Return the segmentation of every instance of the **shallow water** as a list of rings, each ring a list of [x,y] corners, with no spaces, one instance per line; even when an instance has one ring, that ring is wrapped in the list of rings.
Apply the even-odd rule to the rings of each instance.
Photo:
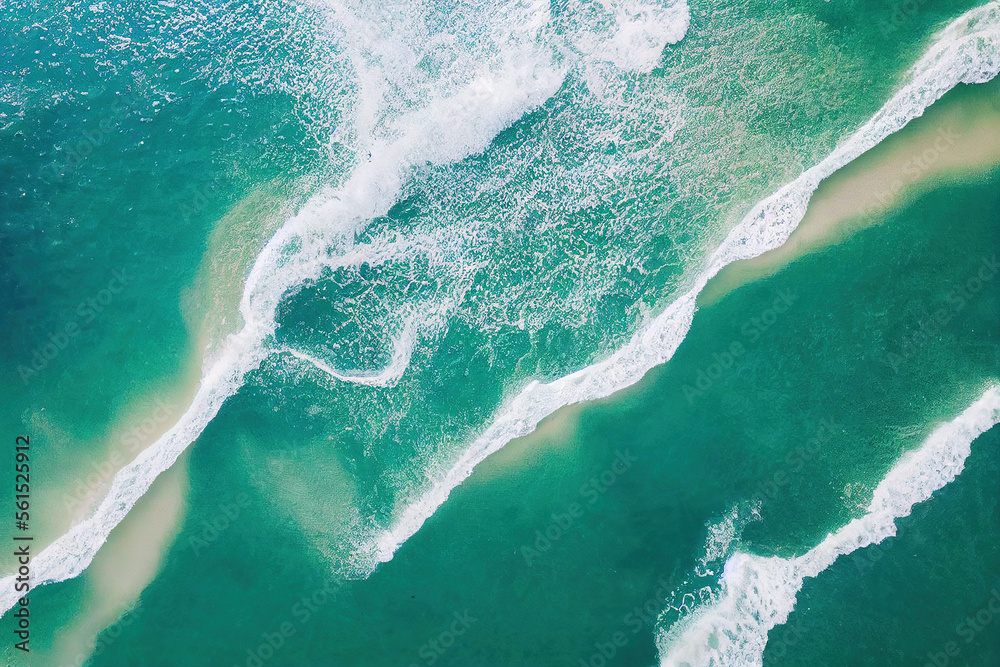
[[[971,4],[922,5],[919,11],[859,4],[442,7],[162,3],[147,11],[103,3],[46,9],[6,4],[0,21],[28,28],[11,34],[1,126],[6,405],[9,432],[27,430],[37,444],[35,534],[41,547],[96,509],[108,491],[125,508],[192,442],[188,512],[177,536],[145,556],[160,573],[98,638],[92,664],[653,664],[670,658],[662,633],[720,597],[725,559],[737,552],[799,556],[862,512],[899,456],[976,400],[1000,369],[1000,293],[991,273],[997,246],[998,174],[926,174],[919,189],[769,276],[734,278],[735,265],[711,282],[729,293],[701,308],[674,355],[631,388],[563,411],[472,468],[473,464],[559,406],[635,383],[656,360],[594,365],[631,345],[634,335],[695,284],[717,246],[753,206],[843,144],[912,76],[907,70]],[[68,651],[54,640],[96,613],[97,571],[34,591],[37,659],[57,661]],[[69,578],[84,568],[58,553],[92,553],[125,511],[110,511],[66,551],[55,550],[48,577]],[[830,599],[818,613],[838,618],[839,563],[806,584],[799,599]],[[976,110],[997,85],[951,92],[936,108]],[[816,663],[825,633],[764,660]],[[892,639],[901,664],[926,652],[904,622]],[[916,134],[917,122],[846,168],[855,172]],[[990,568],[990,550],[964,554],[969,567]],[[167,432],[113,485],[113,473]],[[865,619],[898,618],[873,603]]]
[[[366,580],[342,583],[335,577],[323,605],[295,607],[327,581],[328,555],[309,547],[294,518],[275,510],[277,492],[229,450],[251,451],[279,423],[254,420],[251,398],[236,398],[202,436],[214,446],[194,449],[192,510],[160,576],[142,595],[141,615],[95,664],[122,664],[198,637],[196,664],[252,664],[252,653],[287,620],[295,632],[278,652],[282,664],[341,664],[363,659],[374,664],[427,664],[434,639],[448,632],[457,615],[476,620],[440,657],[442,664],[576,664],[590,662],[622,632],[628,642],[614,649],[618,665],[656,662],[654,635],[658,613],[717,580],[722,560],[737,548],[758,553],[799,554],[857,514],[901,451],[919,445],[936,422],[953,418],[995,377],[1000,347],[992,322],[1000,307],[1000,282],[988,282],[940,335],[895,368],[886,360],[953,288],[983,266],[976,250],[996,232],[998,173],[977,184],[939,188],[880,224],[818,254],[805,256],[771,278],[745,286],[697,315],[691,332],[673,360],[632,389],[574,414],[574,429],[526,437],[502,460],[490,458],[395,556]],[[735,339],[746,351],[722,377],[689,401],[683,389]],[[308,448],[288,443],[262,460],[273,470],[315,465]],[[900,595],[920,599],[924,587],[896,582],[896,596],[866,609],[868,619],[894,618]],[[892,639],[908,657],[919,658],[926,636],[912,642],[912,626],[897,621]],[[966,549],[968,567],[990,568],[992,542],[983,536],[984,550]],[[787,657],[812,665],[825,649],[803,641]],[[768,313],[784,295],[791,304],[766,330],[753,321],[770,321]],[[956,230],[945,211],[959,201],[969,223]],[[987,504],[969,510],[993,527],[996,518]],[[242,493],[247,505],[231,523],[224,518]],[[992,434],[975,441],[974,452],[988,449]],[[911,523],[935,504],[935,497],[909,519]],[[678,614],[670,610],[658,623],[665,628]],[[973,457],[965,474],[974,473],[983,457]],[[224,611],[241,609],[238,627]],[[334,498],[315,498],[313,505],[334,505]],[[712,541],[705,521],[719,527]],[[231,525],[215,535],[211,523]],[[706,555],[706,539],[718,549]],[[802,353],[789,355],[793,340]]]

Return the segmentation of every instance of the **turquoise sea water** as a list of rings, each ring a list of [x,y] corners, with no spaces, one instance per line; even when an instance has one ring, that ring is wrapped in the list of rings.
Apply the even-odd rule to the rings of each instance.
[[[879,217],[878,224],[700,309],[670,361],[596,366],[622,348],[657,357],[633,337],[694,285],[715,250],[753,206],[830,154],[914,78],[910,66],[942,43],[940,30],[974,4],[815,3],[700,5],[556,4],[351,6],[161,2],[154,6],[107,3],[46,8],[12,3],[0,9],[4,26],[2,208],[5,429],[32,433],[39,547],[97,511],[45,567],[54,583],[32,592],[34,664],[145,665],[549,665],[754,664],[753,638],[768,637],[764,664],[920,664],[955,640],[968,664],[993,664],[1000,650],[987,628],[967,642],[957,623],[986,606],[997,576],[996,428],[975,440],[965,473],[899,522],[899,535],[842,557],[804,584],[787,622],[724,615],[741,553],[791,560],[863,514],[893,465],[1000,380],[1000,290],[994,259],[1000,244],[1000,172],[943,181]],[[189,507],[155,577],[81,655],[64,655],[57,638],[93,610],[85,559],[165,464],[115,471],[176,422],[150,452],[180,451],[191,443]],[[989,34],[976,42],[984,73],[999,56]],[[948,86],[949,60],[917,87]],[[601,398],[556,412],[535,434],[515,440],[560,405]],[[725,620],[704,637],[687,631],[716,615]],[[926,333],[942,308],[948,321]]]
[[[990,603],[998,588],[997,526],[998,520],[995,496],[997,465],[997,428],[976,440],[964,474],[899,524],[899,535],[886,543],[867,548],[839,562],[804,589],[795,612],[786,626],[775,630],[765,658],[767,664],[814,664],[815,656],[828,656],[831,663],[873,665],[933,665],[935,661],[949,664],[992,665],[1000,661],[1000,635],[995,631],[997,602]]]
[[[116,641],[105,636],[106,654],[94,664],[158,664],[149,654],[171,653],[184,641],[198,645],[191,664],[253,664],[251,654],[288,620],[296,632],[275,657],[282,664],[429,664],[427,643],[449,630],[455,614],[477,620],[441,657],[442,664],[576,664],[589,661],[621,631],[629,642],[615,651],[615,665],[655,663],[653,623],[661,610],[714,581],[712,574],[687,584],[705,551],[706,518],[722,524],[731,507],[763,495],[755,523],[739,517],[741,549],[782,553],[812,545],[856,512],[902,449],[918,445],[934,422],[952,417],[975,397],[998,363],[995,319],[1000,298],[995,283],[957,317],[949,339],[926,346],[918,363],[894,373],[878,356],[914,327],[913,310],[936,302],[978,266],[977,247],[997,232],[997,174],[980,185],[936,192],[886,223],[820,255],[804,258],[772,279],[744,288],[698,317],[688,340],[671,363],[622,397],[587,407],[577,418],[573,436],[530,437],[511,461],[488,461],[398,553],[366,580],[332,584],[324,604],[327,560],[274,512],[266,495],[246,483],[246,465],[213,446],[194,450],[192,510],[158,580],[143,593],[134,623]],[[810,631],[774,663],[815,664],[919,664],[924,652],[954,637],[952,620],[986,598],[997,565],[995,485],[989,480],[995,430],[975,441],[967,472],[902,524],[899,537],[848,558],[805,588],[801,608],[789,621]],[[693,406],[687,403],[677,386],[784,289],[794,289],[794,308],[749,348],[737,368]],[[237,404],[205,433],[212,443],[226,441],[247,417]],[[241,493],[248,493],[248,507],[217,539],[208,528]],[[816,459],[786,462],[786,454],[814,438],[825,421],[831,427]],[[940,212],[943,202],[966,205],[970,223],[960,234]],[[964,649],[987,665],[997,649],[990,633]],[[918,611],[933,587],[950,600],[947,609]],[[962,493],[961,506],[942,518],[936,504]],[[789,340],[825,351],[788,357]],[[866,284],[872,313],[856,307],[855,296]],[[856,599],[842,599],[860,586],[866,591],[860,615]],[[985,334],[955,345],[955,338],[978,329]],[[787,472],[787,484],[766,487],[778,472]],[[301,602],[320,590],[315,612]],[[856,638],[874,635],[862,654]],[[913,545],[916,527],[928,537]],[[539,542],[538,530],[558,538]],[[713,561],[737,547],[731,543]]]

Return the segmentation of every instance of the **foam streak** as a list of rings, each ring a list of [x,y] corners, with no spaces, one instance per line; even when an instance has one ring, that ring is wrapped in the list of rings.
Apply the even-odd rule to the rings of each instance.
[[[938,427],[918,449],[905,453],[876,488],[865,515],[848,523],[805,554],[796,558],[762,557],[737,552],[728,559],[721,580],[722,591],[715,601],[686,618],[658,638],[662,667],[761,666],[769,629],[786,621],[794,607],[797,594],[807,577],[815,577],[841,556],[896,535],[896,519],[909,515],[914,505],[930,498],[934,492],[951,482],[963,469],[974,439],[1000,422],[1000,387],[992,387],[955,419]]]
[[[481,35],[455,60],[463,65],[462,71],[428,83],[417,74],[415,54],[428,36],[394,24],[385,35],[378,30],[385,22],[364,20],[365,4],[352,10],[340,2],[331,9],[332,22],[340,26],[344,50],[354,66],[357,83],[358,143],[368,150],[344,184],[318,194],[278,230],[261,251],[249,273],[240,306],[245,327],[226,341],[218,358],[205,373],[192,404],[174,427],[117,473],[108,492],[94,513],[44,549],[33,562],[31,587],[67,580],[82,573],[113,530],[151,485],[202,432],[228,398],[237,392],[245,379],[272,352],[278,304],[331,267],[384,261],[393,248],[356,247],[354,240],[369,221],[388,212],[415,168],[431,164],[445,165],[486,149],[494,137],[530,110],[538,107],[560,89],[569,66],[556,57],[558,49],[545,42],[549,13],[548,2],[513,3],[506,12],[491,12],[490,19],[502,18],[496,31]],[[352,383],[392,385],[406,369],[415,330],[438,325],[433,317],[396,340],[394,357],[388,368],[373,377],[341,375],[319,360],[297,354],[323,371]],[[680,40],[688,24],[687,4],[679,0],[668,14],[657,15],[653,28],[641,38],[654,47],[653,33],[663,32],[662,42]],[[0,612],[5,613],[17,602],[13,575],[0,579]],[[388,94],[388,82],[419,85],[418,101],[399,100]],[[641,71],[652,67],[648,61],[623,63]],[[423,19],[410,17],[416,25]]]
[[[957,19],[937,36],[933,45],[909,73],[909,82],[872,118],[825,159],[755,206],[710,257],[707,268],[697,277],[694,287],[667,307],[624,346],[607,359],[548,384],[531,383],[499,410],[491,424],[451,468],[432,478],[420,497],[414,498],[389,529],[376,536],[370,554],[359,554],[360,558],[372,557],[371,565],[390,560],[396,549],[419,529],[425,520],[446,500],[451,490],[469,476],[475,466],[510,441],[531,432],[543,418],[565,405],[602,398],[636,383],[646,372],[670,359],[690,328],[697,296],[711,278],[730,262],[755,257],[784,243],[804,216],[808,202],[821,181],[921,115],[926,108],[959,83],[983,83],[1000,73],[1000,2],[992,2]]]

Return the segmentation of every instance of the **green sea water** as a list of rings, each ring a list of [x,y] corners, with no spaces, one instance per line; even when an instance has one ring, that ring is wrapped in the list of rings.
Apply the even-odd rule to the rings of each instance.
[[[40,7],[32,3],[6,3],[3,9],[4,41],[2,205],[5,320],[3,391],[3,423],[7,432],[29,430],[43,444],[36,459],[38,516],[52,518],[38,523],[38,537],[51,540],[66,529],[64,516],[91,501],[90,494],[103,492],[121,461],[108,474],[107,463],[139,453],[131,438],[167,428],[186,408],[171,397],[172,377],[183,374],[197,342],[181,308],[185,294],[191,290],[213,226],[234,203],[276,178],[292,177],[310,167],[308,140],[288,95],[255,89],[252,99],[237,79],[239,71],[220,72],[218,48],[244,48],[257,37],[216,25],[226,39],[197,58],[184,51],[150,53],[137,45],[185,28],[171,25],[164,6],[148,15],[137,5],[118,15],[110,6],[77,3],[64,7]],[[134,423],[122,434],[113,429],[127,412]],[[188,51],[206,46],[188,34]],[[119,49],[107,49],[109,35],[117,35]]]
[[[278,303],[266,354],[198,436],[191,455],[189,510],[155,580],[97,640],[89,665],[499,665],[649,665],[658,662],[656,635],[717,595],[722,564],[737,549],[786,557],[805,551],[860,513],[893,462],[977,398],[1000,370],[1000,284],[991,278],[957,302],[955,292],[992,262],[1000,240],[1000,173],[944,183],[843,242],[702,308],[675,356],[632,388],[553,416],[544,428],[489,457],[388,561],[375,566],[371,543],[478,435],[501,406],[529,382],[554,380],[605,357],[682,290],[749,207],[820,160],[891,97],[937,30],[972,4],[923,6],[915,13],[872,3],[691,6],[691,25],[647,72],[613,68],[586,46],[609,22],[591,5],[551,6],[549,39],[572,45],[555,59],[565,78],[466,158],[414,161],[393,200],[345,237],[331,236],[327,264]],[[319,8],[269,4],[254,9],[161,3],[149,14],[137,6],[5,7],[3,21],[29,29],[12,34],[5,100],[19,111],[4,117],[3,272],[7,330],[4,423],[38,442],[38,511],[56,518],[35,528],[46,542],[66,531],[66,490],[82,479],[98,499],[111,480],[100,468],[123,441],[112,427],[171,393],[200,353],[202,312],[237,320],[233,296],[212,294],[226,269],[241,277],[276,225],[273,218],[328,186],[351,185],[352,169],[388,159],[447,77],[434,78],[458,55],[496,68],[509,63],[457,28],[449,12],[417,14],[436,40],[411,73],[387,66],[425,33],[373,34],[388,45],[360,77],[350,21]],[[975,442],[966,473],[905,521],[898,537],[857,554],[871,569],[844,558],[805,587],[787,627],[810,628],[798,644],[770,642],[765,664],[917,664],[949,641],[963,609],[977,611],[996,569],[996,490],[988,482],[996,429]],[[86,575],[34,591],[36,664],[50,664],[61,629],[89,613]],[[950,498],[977,539],[952,550],[909,534],[959,530],[932,508]],[[80,329],[56,355],[27,376],[22,369],[71,322]],[[997,652],[986,631],[961,648],[969,664],[989,664]],[[391,13],[352,7],[353,19],[410,21],[414,9],[400,5]],[[947,325],[928,338],[916,334],[940,307],[951,313]],[[950,599],[940,613],[902,614],[934,596]],[[382,76],[392,83],[371,102],[370,80]],[[92,318],[78,307],[112,293]],[[97,71],[93,86],[81,86],[77,67]],[[469,25],[504,22],[470,10]],[[186,409],[171,402],[164,429]],[[221,244],[237,259],[211,262]],[[380,108],[370,117],[358,96]],[[129,277],[119,292],[114,270]],[[209,360],[226,344],[213,339]]]
[[[995,376],[1000,348],[994,321],[1000,306],[1000,282],[987,284],[941,335],[895,372],[885,360],[928,310],[980,268],[983,241],[997,237],[999,173],[978,183],[938,189],[880,224],[821,254],[805,257],[769,280],[746,286],[698,315],[688,339],[670,363],[621,396],[588,407],[569,418],[574,427],[512,443],[509,458],[490,459],[391,560],[365,581],[329,584],[328,561],[273,511],[265,495],[246,482],[246,462],[226,455],[223,446],[196,448],[192,462],[194,493],[191,513],[158,579],[143,594],[132,622],[119,638],[101,637],[107,651],[93,664],[158,664],[155,654],[176,654],[178,644],[192,643],[188,664],[253,664],[251,654],[288,620],[295,632],[275,656],[273,664],[429,664],[430,642],[451,630],[455,615],[476,621],[440,657],[440,664],[577,664],[589,661],[621,631],[630,641],[616,650],[615,665],[655,663],[652,622],[663,607],[699,590],[689,583],[707,540],[706,518],[722,524],[730,510],[755,497],[763,501],[736,521],[744,549],[784,552],[810,546],[851,517],[902,451],[920,443],[935,422],[952,418]],[[784,658],[798,664],[919,664],[925,649],[949,639],[953,617],[985,595],[996,569],[995,451],[995,430],[976,441],[966,474],[902,523],[899,537],[846,559],[804,590],[801,609],[791,621],[811,630]],[[695,401],[688,402],[679,388],[732,339],[744,341],[747,352],[730,372]],[[785,292],[793,301],[787,312],[753,342],[740,331]],[[233,432],[254,439],[243,410],[224,413],[203,437],[217,443]],[[898,610],[923,605],[930,587],[953,600],[951,608],[910,618]],[[206,527],[243,493],[248,497],[239,517],[216,536]],[[789,464],[785,455],[814,437],[829,424],[819,455]],[[967,654],[988,665],[993,635],[984,634]],[[858,630],[843,627],[846,618],[872,635],[870,650],[855,652]],[[967,223],[956,229],[945,212],[960,203]],[[850,596],[860,585],[865,591],[860,616]],[[301,601],[320,589],[313,611]],[[791,340],[800,340],[801,355],[788,355]],[[784,470],[787,484],[766,486]],[[654,612],[634,613],[652,599]],[[937,635],[913,631],[923,622]],[[913,544],[916,530],[927,537]]]
[[[996,493],[999,434],[996,428],[976,440],[965,473],[899,523],[899,534],[887,542],[860,551],[840,561],[804,589],[795,612],[786,625],[774,631],[765,656],[766,665],[813,665],[818,655],[832,663],[866,665],[993,665],[1000,661],[1000,634],[996,630],[998,604],[993,601],[1000,585],[1000,563]]]
[[[177,644],[191,642],[190,664],[240,664],[286,621],[295,629],[274,664],[343,664],[362,659],[378,664],[426,664],[430,641],[449,631],[456,614],[475,621],[440,658],[443,664],[576,664],[590,660],[621,631],[630,641],[615,652],[618,665],[655,662],[650,613],[633,613],[651,599],[661,607],[682,597],[706,543],[705,518],[719,521],[746,500],[763,497],[754,522],[746,522],[740,543],[758,552],[808,547],[848,519],[903,449],[917,445],[936,421],[953,418],[995,374],[999,347],[992,321],[1000,304],[996,283],[989,283],[955,318],[947,333],[895,372],[886,359],[928,310],[980,268],[983,240],[996,237],[998,173],[980,182],[937,190],[884,222],[819,255],[805,257],[769,280],[746,286],[698,315],[688,339],[673,360],[623,396],[590,406],[569,419],[575,426],[513,444],[507,458],[488,461],[393,559],[365,581],[328,584],[328,562],[272,511],[266,495],[246,482],[246,463],[219,446],[194,450],[192,511],[157,581],[144,592],[121,637],[102,636],[99,664],[158,664],[155,654],[175,654]],[[870,573],[864,557],[885,568],[904,550],[922,571],[956,562],[981,576],[959,573],[936,584],[973,600],[995,569],[996,504],[987,480],[993,432],[976,441],[968,472],[941,494],[943,500],[978,482],[984,488],[963,493],[963,511],[975,541],[961,540],[963,559],[940,553],[943,537],[907,546],[907,525],[934,532],[936,497],[901,526],[899,547],[886,542],[887,559],[859,554],[829,572],[859,585]],[[864,616],[880,627],[872,643],[895,642],[899,661],[867,664],[915,664],[931,641],[898,615],[899,595],[919,600],[924,588],[903,583],[919,576],[899,570],[879,581],[896,595],[868,593]],[[834,607],[844,582],[809,604],[811,587],[802,594],[808,627],[825,627],[849,664],[865,664],[844,642],[839,616],[858,621],[856,611]],[[730,373],[691,403],[680,390],[714,352],[735,340],[744,340],[747,351]],[[226,411],[203,436],[216,443],[235,431],[254,439],[245,411]],[[792,300],[784,316],[752,341],[740,331],[782,297]],[[788,465],[785,454],[815,436],[828,423],[820,457]],[[825,664],[826,648],[810,635],[788,653],[802,664]],[[205,527],[239,504],[239,515],[218,536]],[[958,230],[944,213],[960,201],[968,223]],[[823,352],[788,357],[789,340]],[[765,485],[784,469],[790,481],[773,492]],[[537,538],[554,524],[561,534],[549,544]],[[328,590],[314,599],[315,612],[300,598]],[[952,625],[933,624],[944,641]]]

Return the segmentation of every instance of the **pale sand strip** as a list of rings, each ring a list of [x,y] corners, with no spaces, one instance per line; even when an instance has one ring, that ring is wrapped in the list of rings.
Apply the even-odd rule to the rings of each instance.
[[[773,274],[797,258],[836,243],[862,228],[876,223],[881,215],[948,179],[963,179],[1000,164],[1000,81],[965,87],[962,95],[946,97],[930,107],[924,115],[827,179],[813,195],[804,218],[785,244],[754,258],[731,263],[708,283],[699,298],[699,306],[709,305],[741,285]],[[483,464],[483,479],[488,479],[513,464],[522,464],[540,449],[572,441],[581,406],[571,405],[560,409],[545,419],[535,432],[511,442]]]
[[[189,459],[186,455],[158,478],[125,519],[111,533],[105,548],[101,549],[84,575],[86,588],[83,606],[84,612],[76,616],[69,625],[61,629],[47,663],[64,667],[80,667],[92,654],[98,634],[119,619],[132,607],[140,592],[154,579],[160,568],[165,546],[172,542],[180,527],[185,513],[188,490],[187,464]]]
[[[104,459],[128,462],[167,431],[192,401],[200,385],[201,371],[215,344],[243,326],[238,309],[244,276],[264,243],[278,224],[288,216],[287,206],[294,199],[283,184],[271,183],[238,202],[215,226],[193,286],[182,296],[184,314],[193,342],[188,365],[172,391],[152,395],[129,406],[129,416],[116,423],[111,441],[129,444],[126,452],[113,451]],[[62,632],[51,657],[57,665],[80,665],[88,658],[98,634],[124,614],[158,573],[166,550],[176,536],[185,513],[188,485],[186,456],[164,472],[113,532],[85,573],[88,597],[81,612]],[[88,484],[86,501],[76,504],[63,521],[74,523],[90,515],[122,463],[114,467],[99,486]],[[140,429],[138,441],[127,438]],[[151,414],[156,427],[148,427]]]
[[[784,245],[755,258],[731,264],[710,282],[701,296],[702,305],[713,302],[741,284],[773,274],[798,257],[831,244],[878,220],[878,216],[947,178],[963,178],[1000,164],[1000,86],[985,83],[975,95],[932,105],[925,116],[832,176],[816,193],[801,224]],[[116,620],[157,574],[165,545],[173,538],[183,515],[187,484],[186,460],[165,472],[110,537],[87,572],[87,614],[77,618],[61,637],[56,650],[60,665],[80,664],[77,657],[88,654],[96,634]],[[563,442],[571,439],[580,406],[552,414],[533,435],[523,439],[527,450],[530,441]],[[233,267],[250,255],[233,249],[239,260],[234,263],[213,261],[214,268],[229,267],[230,276],[213,275],[216,294],[236,294]],[[217,319],[219,310],[208,309],[202,312],[209,329],[229,329],[237,323]],[[248,202],[242,206],[259,211],[260,202]],[[206,330],[199,338],[205,350],[209,336]],[[512,443],[511,460],[518,460],[516,442]],[[222,295],[214,305],[233,300]],[[501,469],[505,461],[494,461]],[[229,286],[219,290],[220,282]]]
[[[1000,84],[992,82],[965,88],[931,106],[924,115],[824,181],[811,199],[805,217],[785,244],[751,259],[731,263],[708,283],[698,300],[700,306],[709,305],[743,284],[772,275],[799,257],[837,243],[860,229],[878,222],[884,214],[942,183],[970,177],[1000,164]]]
[[[936,37],[935,44],[913,68],[911,80],[869,121],[824,160],[758,204],[717,249],[693,288],[666,308],[609,358],[548,384],[531,383],[502,409],[496,419],[461,458],[400,514],[392,527],[372,539],[369,562],[355,564],[359,567],[372,567],[391,558],[395,551],[447,497],[449,492],[470,475],[473,467],[512,438],[534,430],[540,420],[562,405],[604,397],[636,382],[649,369],[668,360],[687,333],[695,308],[695,298],[708,279],[729,263],[783,243],[798,224],[819,181],[899,129],[960,81],[987,81],[1000,71],[997,42],[1000,37],[1000,2],[995,1],[959,17]],[[222,362],[209,368],[193,405],[173,429],[118,474],[107,498],[90,517],[37,556],[34,577],[40,584],[62,581],[80,574],[90,563],[111,532],[159,474],[168,468],[216,414],[225,399],[234,393],[249,370],[256,367],[268,352],[259,344],[273,323],[272,308],[283,282],[264,294],[260,320],[256,319],[232,339]],[[251,286],[260,286],[259,279],[274,265],[267,259],[258,258],[248,280]],[[6,610],[14,606],[13,577],[7,576],[3,598]],[[282,248],[283,239],[302,231],[294,225],[268,244],[270,248]],[[356,177],[367,183],[368,172]],[[314,220],[308,215],[297,220]]]
[[[39,456],[31,469],[38,474],[32,476],[32,534],[37,551],[42,549],[91,514],[106,494],[116,473],[169,430],[191,402],[199,387],[201,370],[197,351],[193,347],[184,366],[176,376],[159,379],[115,412],[103,433],[83,442],[63,417],[50,410],[43,409],[31,415],[28,429],[34,441],[50,449],[47,456]],[[14,569],[12,552],[0,555],[0,566],[9,571]]]
[[[207,243],[207,248],[192,285],[182,296],[182,309],[192,338],[199,341],[200,356],[206,368],[212,364],[218,348],[229,335],[238,333],[244,326],[239,308],[247,275],[266,242],[283,222],[293,216],[295,203],[302,197],[291,182],[276,180],[264,184],[237,203],[216,223]]]
[[[478,479],[480,483],[509,474],[512,469],[522,469],[537,465],[552,449],[571,446],[576,435],[579,419],[584,409],[584,404],[572,404],[558,409],[539,423],[538,427],[529,434],[512,440],[504,447],[485,460],[480,466]]]

